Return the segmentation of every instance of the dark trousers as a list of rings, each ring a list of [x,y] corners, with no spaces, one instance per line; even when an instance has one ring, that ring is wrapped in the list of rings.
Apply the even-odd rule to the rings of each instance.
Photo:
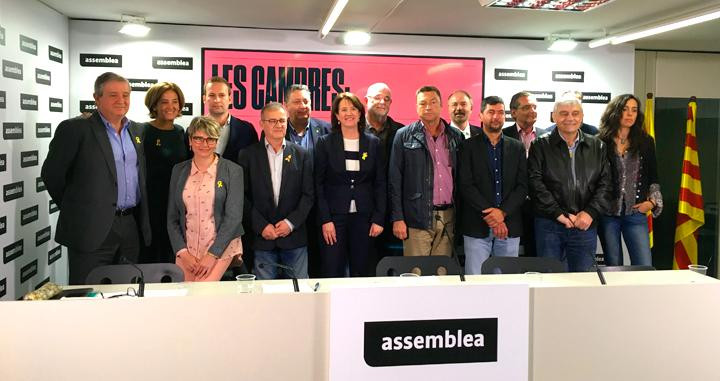
[[[337,242],[333,245],[328,245],[321,238],[321,268],[323,277],[344,277],[346,273],[346,267],[349,263],[350,277],[361,277],[368,276],[368,261],[373,239],[369,236],[370,224],[371,226],[369,215],[358,213],[332,215],[331,219],[335,226]]]
[[[69,284],[74,285],[81,285],[86,283],[87,276],[94,268],[102,266],[121,263],[123,257],[132,262],[137,262],[140,249],[139,235],[136,221],[133,215],[116,216],[113,221],[110,231],[100,247],[95,250],[88,252],[81,251],[68,247],[69,263]]]
[[[373,277],[376,272],[376,267],[380,260],[387,256],[403,256],[402,241],[398,239],[393,235],[392,222],[386,222],[383,232],[373,240],[374,242],[370,250],[368,264],[368,274]]]
[[[307,249],[308,253],[308,268],[309,278],[316,278],[321,277],[322,273],[321,256],[321,246],[320,242],[323,240],[321,232],[322,232],[321,228],[318,223],[315,208],[314,206],[309,213],[306,221],[308,241]]]
[[[534,216],[532,201],[528,199],[526,199],[522,206],[521,213],[522,217],[523,229],[520,243],[523,247],[523,252],[522,256],[527,257],[537,257],[535,230],[535,214]]]

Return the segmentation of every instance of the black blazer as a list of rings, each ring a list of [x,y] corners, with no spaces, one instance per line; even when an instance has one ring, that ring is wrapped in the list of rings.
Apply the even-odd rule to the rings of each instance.
[[[256,130],[250,122],[236,118],[237,117],[230,116],[230,132],[228,142],[222,155],[223,158],[236,162],[238,158],[238,153],[243,149],[257,142],[258,142],[258,136]]]
[[[387,200],[386,191],[386,159],[378,137],[368,133],[361,133],[359,143],[360,153],[360,170],[356,172],[347,171],[345,165],[345,155],[343,137],[341,131],[334,131],[327,135],[320,137],[315,148],[315,186],[317,194],[318,218],[320,225],[332,221],[331,214],[348,214],[351,200],[355,200],[358,213],[370,215],[370,222],[384,226]]]
[[[314,187],[312,175],[312,159],[308,151],[298,145],[287,141],[283,153],[282,177],[278,205],[275,205],[273,193],[270,168],[264,139],[240,152],[238,162],[244,168],[245,183],[245,211],[246,219],[252,228],[253,240],[253,246],[255,250],[294,249],[307,245],[307,227],[306,220],[314,201]],[[293,226],[293,230],[288,236],[272,240],[266,240],[261,235],[264,228],[269,224],[274,224],[287,218]]]
[[[512,126],[506,127],[502,129],[502,133],[506,136],[510,137],[517,140],[521,140],[519,134],[517,130],[518,129],[517,124],[513,124]],[[535,126],[536,137],[539,137],[543,135],[548,132],[549,132],[549,129],[546,129]]]
[[[483,219],[484,214],[482,210],[493,207],[495,198],[492,173],[488,153],[488,142],[483,134],[466,140],[461,147],[458,163],[458,189],[463,208],[462,213],[458,213],[460,217],[460,228],[464,235],[483,239],[489,235],[489,227]],[[506,213],[505,221],[510,237],[519,237],[522,233],[522,220],[521,209],[527,194],[527,171],[524,145],[517,140],[505,137],[502,140],[502,201],[499,208]]]
[[[582,123],[580,129],[584,134],[594,136],[598,134],[599,132],[598,128],[592,125],[590,125],[586,123]],[[558,125],[554,124],[546,128],[546,132],[551,132],[555,130],[557,126]],[[538,133],[538,137],[540,136]]]
[[[115,163],[111,145],[104,125],[97,110],[88,118],[79,117],[66,120],[60,123],[50,144],[48,154],[42,166],[41,176],[51,197],[58,206],[60,210],[55,237],[55,241],[72,249],[88,252],[98,249],[109,233],[115,216],[118,189]],[[137,154],[138,164],[138,179],[140,191],[139,212],[136,217],[145,245],[149,245],[151,241],[151,232],[149,220],[146,184],[146,167],[142,139],[142,126],[131,121],[128,128]]]
[[[331,129],[330,123],[326,121],[319,119],[314,118],[310,117],[308,121],[307,131],[305,132],[311,134],[312,142],[307,148],[310,152],[312,154],[319,138],[329,133]],[[286,134],[286,140],[292,141],[290,130],[293,129],[292,124],[289,120],[288,122]]]
[[[471,137],[477,136],[478,135],[482,133],[482,127],[481,127],[471,124],[467,127],[470,128]]]

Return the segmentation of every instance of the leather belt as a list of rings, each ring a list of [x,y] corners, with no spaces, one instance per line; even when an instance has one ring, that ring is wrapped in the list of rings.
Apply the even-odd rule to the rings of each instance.
[[[447,210],[451,208],[453,208],[453,204],[443,204],[441,205],[434,205],[433,208],[434,211],[442,211]]]
[[[127,216],[133,214],[135,211],[136,207],[130,207],[132,208],[121,209],[117,209],[115,212],[115,216]]]

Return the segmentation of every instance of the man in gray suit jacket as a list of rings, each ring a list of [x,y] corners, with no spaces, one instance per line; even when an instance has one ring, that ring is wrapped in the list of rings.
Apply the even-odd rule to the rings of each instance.
[[[50,144],[47,157],[43,164],[41,175],[49,193],[60,209],[55,238],[58,243],[68,247],[69,284],[84,284],[88,273],[95,267],[128,261],[137,262],[140,247],[139,236],[140,231],[146,245],[150,244],[151,239],[145,182],[145,166],[140,126],[125,117],[129,107],[130,86],[126,79],[114,73],[109,72],[101,75],[95,81],[94,94],[97,110],[88,118],[78,117],[61,122]]]

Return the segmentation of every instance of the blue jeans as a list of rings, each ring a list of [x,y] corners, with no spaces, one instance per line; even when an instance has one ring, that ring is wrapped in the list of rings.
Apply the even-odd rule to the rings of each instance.
[[[499,239],[495,237],[491,230],[487,238],[477,238],[464,235],[465,261],[465,271],[467,275],[477,274],[481,274],[482,265],[491,255],[495,256],[510,257],[518,257],[520,237],[509,237],[505,239]]]
[[[284,278],[285,279],[289,278],[289,274],[284,270],[279,269],[274,266],[265,264],[262,269],[258,266],[269,262],[281,264],[293,268],[297,278],[308,278],[308,262],[307,245],[299,248],[285,250],[277,248],[271,251],[255,250],[255,256],[253,272],[259,280]],[[279,272],[285,275],[281,277],[278,277]]]
[[[621,235],[625,242],[631,261],[631,265],[652,265],[651,254],[649,242],[647,218],[645,214],[636,212],[629,215],[619,216],[602,216],[598,226],[598,231],[605,258],[605,264],[609,266],[618,266],[623,265],[623,257],[621,241]]]
[[[539,257],[549,257],[557,259],[564,263],[568,271],[573,272],[581,272],[588,271],[592,266],[597,244],[597,232],[596,228],[590,228],[585,231],[574,228],[568,229],[556,221],[539,217],[535,217],[535,229],[537,249],[537,253]]]

